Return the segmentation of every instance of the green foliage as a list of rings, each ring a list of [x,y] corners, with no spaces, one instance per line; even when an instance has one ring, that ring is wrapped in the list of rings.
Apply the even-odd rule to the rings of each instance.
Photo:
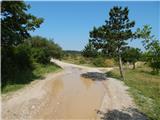
[[[24,39],[29,37],[30,35],[28,31],[34,30],[39,27],[40,27],[40,25],[43,21],[43,19],[42,18],[38,18],[31,14],[29,14],[28,15],[27,10],[31,7],[28,5],[23,1],[2,1],[1,8],[1,27],[2,29],[1,33],[2,37],[1,41],[1,45],[6,47],[7,46],[14,46],[24,42],[23,41]]]
[[[155,39],[156,38],[152,35],[151,34],[151,29],[153,28],[148,25],[146,25],[141,29],[139,28],[138,30],[137,28],[136,35],[138,38],[142,38],[144,40],[142,41],[144,48],[145,46],[146,51],[145,56],[148,63],[149,61],[149,63],[152,68],[154,73],[158,74],[160,69],[160,44],[159,40]]]
[[[7,92],[15,91],[24,87],[26,85],[22,84],[16,84],[14,85],[8,85],[4,88],[2,90],[2,94],[9,93]]]
[[[106,58],[103,54],[97,53],[99,54],[95,57],[85,57],[78,53],[64,53],[63,60],[68,62],[71,63],[75,64],[79,64],[87,66],[93,67],[97,66],[95,67],[111,67],[115,66],[115,60],[110,58]]]
[[[53,63],[47,64],[47,65],[36,63],[34,63],[35,70],[34,68],[33,73],[36,77],[40,78],[44,76],[46,74],[51,72],[55,72],[61,70],[61,68],[55,64]]]
[[[5,85],[2,89],[2,93],[6,93],[8,92],[15,91],[25,86],[25,84],[29,83],[30,82],[35,79],[39,79],[43,78],[46,73],[55,72],[59,71],[60,70],[62,69],[60,67],[56,65],[51,63],[46,65],[35,63],[34,64],[34,69],[32,70],[28,70],[30,69],[23,71],[17,71],[15,76],[15,80],[14,83]]]
[[[79,61],[79,64],[85,64],[86,62],[85,58],[82,57]]]
[[[146,48],[144,49],[148,49],[149,46],[147,46],[151,43],[149,42],[154,39],[154,36],[152,35],[151,34],[152,27],[148,25],[144,25],[142,29],[138,28],[136,32],[135,33],[136,38],[141,38],[144,40],[142,42],[144,47]]]
[[[34,36],[36,37],[32,37],[28,40],[26,41],[29,41],[32,48],[32,56],[35,60],[35,61],[40,63],[45,64],[49,63],[51,58],[55,58],[60,59],[62,58],[62,49],[58,44],[54,43],[54,41],[53,40],[49,40],[45,38],[38,36]]]
[[[14,78],[14,75],[17,69],[16,65],[14,63],[14,58],[13,60],[14,56],[14,49],[12,48],[6,48],[8,49],[1,48],[1,67],[2,67],[1,71],[2,69],[1,73],[2,77],[1,75],[1,84],[2,88],[7,84],[9,83],[7,82],[11,82],[14,80],[9,78]]]
[[[25,44],[19,44],[19,45],[13,48],[13,47],[6,49],[5,48],[4,52],[2,48],[2,84],[1,82],[2,88],[6,86],[7,84],[22,83],[27,83],[32,80],[30,78],[28,75],[32,76],[32,74],[31,72],[33,68],[32,60],[31,55],[31,50],[29,46]],[[27,73],[27,77],[26,75]],[[25,79],[22,79],[23,78]]]
[[[122,54],[122,61],[124,62],[128,62],[133,64],[133,69],[135,69],[135,63],[140,59],[141,55],[140,49],[136,48],[132,48],[130,47],[126,49],[125,49]]]
[[[31,52],[32,50],[32,56],[34,61],[38,63],[45,64],[51,63],[50,62],[50,60],[51,58],[48,52],[46,51],[48,50],[46,50],[42,48],[43,49],[37,48],[32,48]]]
[[[111,67],[115,66],[115,62],[114,59],[107,59],[104,57],[96,57],[98,58],[94,58],[92,62],[94,63],[92,64],[98,67]]]
[[[22,70],[26,70],[27,69],[32,68],[32,64],[31,51],[31,47],[26,44],[22,44],[18,45],[16,48],[15,46],[14,60],[14,64],[16,64],[18,68],[18,69]]]
[[[43,20],[42,18],[37,18],[31,14],[27,14],[27,10],[31,7],[22,1],[2,1],[1,4],[1,26],[2,30],[1,33],[2,37],[1,42],[1,49],[2,77],[2,89],[5,85],[10,84],[17,82],[17,75],[18,74],[24,73],[32,69],[32,65],[31,54],[30,46],[28,46],[24,43],[24,39],[30,37],[29,30],[34,30],[39,27]],[[18,81],[18,82],[22,82],[20,81]]]
[[[99,58],[95,58],[93,61],[93,64],[98,67],[104,67],[105,64],[104,63],[105,59],[101,57],[97,57]]]
[[[109,20],[104,21],[106,22],[106,23],[98,28],[93,27],[93,31],[90,32],[90,42],[92,42],[94,46],[98,49],[104,49],[102,50],[107,51],[107,53],[112,55],[119,51],[127,44],[126,41],[131,38],[133,37],[133,35],[131,29],[133,26],[134,28],[135,22],[133,21],[130,22],[128,15],[129,11],[127,7],[124,8],[124,9],[121,7],[114,7],[110,10],[109,15]]]
[[[105,59],[104,63],[104,67],[114,67],[115,65],[115,60],[113,59]]]
[[[153,69],[153,72],[156,74],[158,74],[160,69],[160,42],[157,40],[154,41],[153,40],[151,44],[150,42],[149,48],[147,52],[147,56],[146,54],[147,58],[147,60],[149,63],[150,67],[154,68]]]
[[[119,64],[119,68],[121,75],[121,76],[124,80],[124,78],[122,63],[121,56],[123,48],[126,47],[127,43],[127,40],[133,38],[134,36],[134,35],[131,30],[132,27],[134,27],[135,23],[134,21],[130,21],[128,14],[129,14],[129,9],[126,7],[124,8],[116,6],[111,9],[110,8],[109,16],[109,20],[106,20],[104,25],[101,26],[97,28],[94,27],[92,31],[90,33],[90,39],[89,41],[94,45],[96,49],[100,49],[109,56],[115,56],[118,58]]]
[[[82,55],[85,57],[96,57],[98,54],[97,50],[96,50],[92,44],[92,43],[89,42],[85,47],[83,51],[82,50]]]
[[[34,72],[34,70],[39,66],[35,65],[35,62],[40,63],[47,67],[41,71],[45,72],[49,66],[47,66],[50,62],[50,58],[58,58],[60,59],[62,55],[62,49],[58,46],[60,45],[56,44],[51,40],[37,36],[38,37],[31,37],[29,33],[29,31],[33,31],[37,28],[39,28],[41,23],[43,22],[43,18],[38,18],[31,14],[27,13],[27,10],[31,7],[28,5],[23,1],[2,1],[1,8],[1,25],[2,29],[1,33],[2,37],[1,42],[1,54],[2,62],[1,60],[2,66],[2,90],[6,88],[9,85],[24,84],[28,83],[34,79],[38,77],[37,76]],[[43,68],[42,66],[38,68]]]

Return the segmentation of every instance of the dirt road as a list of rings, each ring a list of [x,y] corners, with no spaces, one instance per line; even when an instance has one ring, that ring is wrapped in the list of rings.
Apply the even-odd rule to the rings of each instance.
[[[85,67],[77,65],[66,63],[56,60],[51,60],[65,69],[61,72],[47,75],[43,80],[37,80],[33,82],[25,88],[13,93],[6,95],[2,95],[2,118],[5,119],[50,119],[48,120],[55,119],[98,119],[102,118],[110,120],[141,120],[145,118],[141,113],[137,112],[136,108],[131,98],[126,91],[127,87],[121,82],[111,78],[106,78],[108,79],[100,81],[81,77],[81,73],[82,74],[89,72],[93,72],[102,73],[102,69],[94,68]],[[116,115],[118,119],[113,119]],[[111,70],[109,69],[103,69],[104,70]]]

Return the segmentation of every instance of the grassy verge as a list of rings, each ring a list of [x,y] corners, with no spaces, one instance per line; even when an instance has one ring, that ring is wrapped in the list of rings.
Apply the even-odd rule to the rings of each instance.
[[[32,70],[22,71],[18,71],[16,76],[16,80],[15,80],[14,84],[10,84],[6,85],[3,89],[2,87],[2,94],[9,93],[7,92],[12,92],[22,88],[26,85],[32,81],[36,79],[42,78],[45,74],[53,72],[57,72],[61,70],[62,69],[58,66],[54,64],[43,65],[41,64],[36,63],[34,66],[35,66],[35,68],[32,72]]]
[[[57,72],[61,70],[62,69],[58,66],[54,64],[43,65],[41,64],[37,64],[35,65],[36,67],[35,68],[37,69],[34,69],[33,74],[38,77],[41,77],[48,73],[55,72]]]
[[[160,120],[160,75],[155,75],[151,74],[150,69],[151,68],[145,67],[141,67],[143,68],[138,68],[134,70],[128,69],[125,70],[125,78],[126,80],[124,82],[126,85],[130,87],[130,89],[129,90],[135,101],[138,106],[142,112],[143,112],[152,120]],[[108,76],[120,79],[120,75],[118,69],[114,69],[114,70],[106,74],[108,75]]]

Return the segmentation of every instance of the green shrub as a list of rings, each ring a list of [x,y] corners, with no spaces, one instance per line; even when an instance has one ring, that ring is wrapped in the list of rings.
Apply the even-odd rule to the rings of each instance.
[[[114,59],[105,59],[104,63],[104,67],[112,67],[116,64],[115,63]]]
[[[43,64],[48,64],[49,63],[51,58],[49,54],[45,49],[33,48],[32,49],[32,58],[33,58],[35,62]]]
[[[14,59],[14,64],[16,64],[18,68],[18,69],[23,70],[30,68],[32,68],[31,53],[31,47],[25,44],[21,44],[19,45],[15,48]]]
[[[104,58],[100,57],[93,59],[93,64],[98,67],[104,67]]]
[[[86,62],[86,61],[83,57],[79,57],[79,64],[85,64]]]
[[[2,88],[6,86],[8,84],[12,84],[18,82],[16,81],[21,82],[23,81],[19,79],[18,80],[17,76],[21,75],[27,71],[32,71],[32,65],[31,54],[30,47],[25,44],[21,44],[16,47],[8,48],[2,48],[2,85],[1,83],[2,87]],[[18,81],[19,80],[21,81]]]

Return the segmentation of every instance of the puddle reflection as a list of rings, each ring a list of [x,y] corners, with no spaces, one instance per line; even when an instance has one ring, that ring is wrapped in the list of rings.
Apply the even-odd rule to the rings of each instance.
[[[90,79],[85,78],[81,77],[80,78],[81,80],[88,90],[90,88],[94,81],[93,81]]]
[[[63,80],[59,79],[57,79],[53,81],[52,94],[54,96],[55,96],[59,93],[64,89],[64,85]]]

